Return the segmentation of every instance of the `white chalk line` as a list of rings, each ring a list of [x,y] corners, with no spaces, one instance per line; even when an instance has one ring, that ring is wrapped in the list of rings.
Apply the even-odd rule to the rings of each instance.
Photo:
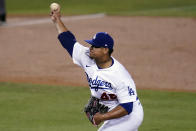
[[[27,20],[20,22],[8,23],[3,25],[3,27],[15,27],[26,26],[40,24],[49,23],[53,22],[51,20],[51,18],[43,18],[41,19]],[[94,14],[88,15],[72,16],[62,17],[62,21],[72,21],[79,20],[90,19],[101,18],[105,16],[106,15],[102,13],[100,14]]]

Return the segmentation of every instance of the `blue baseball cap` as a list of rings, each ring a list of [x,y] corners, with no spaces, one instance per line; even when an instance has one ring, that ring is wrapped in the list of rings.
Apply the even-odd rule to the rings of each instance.
[[[113,49],[114,43],[113,39],[108,33],[104,32],[99,32],[95,34],[92,40],[86,40],[84,41],[94,46],[101,47],[110,48],[108,49]]]

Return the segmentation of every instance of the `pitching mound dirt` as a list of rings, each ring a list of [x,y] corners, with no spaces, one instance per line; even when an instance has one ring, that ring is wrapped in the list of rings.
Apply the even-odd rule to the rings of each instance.
[[[196,20],[192,18],[172,18],[150,17],[134,17],[106,16],[101,18],[71,20],[64,21],[67,26],[75,35],[79,42],[87,46],[87,45],[83,40],[91,38],[96,32],[103,31],[110,33],[113,37],[115,41],[115,44],[113,56],[121,62],[128,70],[131,74],[136,84],[137,88],[145,88],[179,90],[196,91],[196,36]],[[82,69],[73,64],[71,58],[65,50],[61,46],[57,39],[57,32],[52,22],[45,22],[38,24],[14,26],[8,26],[17,23],[23,23],[28,20],[38,20],[41,18],[15,18],[8,18],[8,25],[0,27],[0,82],[6,81],[51,84],[56,84],[78,86],[88,86],[85,75]]]

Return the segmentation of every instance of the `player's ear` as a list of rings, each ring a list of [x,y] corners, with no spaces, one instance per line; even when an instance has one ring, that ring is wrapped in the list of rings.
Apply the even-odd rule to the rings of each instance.
[[[108,48],[104,48],[103,52],[104,50],[104,54],[108,54],[109,53],[109,49]]]

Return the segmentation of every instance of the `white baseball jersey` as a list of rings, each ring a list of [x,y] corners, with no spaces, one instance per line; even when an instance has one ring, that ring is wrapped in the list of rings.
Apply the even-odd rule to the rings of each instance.
[[[112,57],[113,61],[113,64],[108,68],[100,69],[96,64],[94,60],[89,57],[89,52],[90,52],[89,48],[85,47],[77,42],[75,38],[72,33],[68,31],[69,32],[64,32],[59,35],[58,37],[62,45],[66,50],[67,48],[68,53],[72,56],[73,62],[83,68],[86,74],[92,96],[93,96],[100,99],[100,103],[104,104],[110,108],[110,110],[114,109],[115,107],[119,105],[123,106],[123,108],[128,108],[123,105],[129,104],[133,105],[132,109],[126,109],[130,114],[124,116],[116,119],[113,119],[105,121],[103,125],[100,127],[98,131],[137,131],[143,119],[143,109],[141,104],[137,96],[136,88],[134,82],[128,72],[117,60]]]
[[[93,96],[100,99],[102,104],[108,106],[111,110],[120,104],[123,103],[133,102],[133,109],[132,113],[121,118],[105,121],[104,125],[98,130],[101,131],[117,131],[121,130],[126,131],[137,131],[137,129],[141,123],[143,119],[143,110],[141,105],[138,99],[136,89],[134,82],[128,72],[116,59],[112,57],[113,61],[112,67],[101,69],[98,68],[94,60],[89,57],[89,48],[85,47],[77,42],[74,44],[72,58],[74,63],[78,65],[83,68],[86,74],[92,96]]]

